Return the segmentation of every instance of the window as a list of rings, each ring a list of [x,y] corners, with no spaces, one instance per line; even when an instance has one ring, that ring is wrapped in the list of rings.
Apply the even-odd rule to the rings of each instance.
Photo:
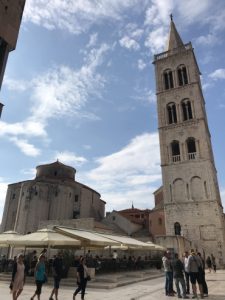
[[[171,144],[172,160],[173,162],[177,162],[180,161],[180,149],[179,142],[177,141],[173,141]]]
[[[162,225],[162,218],[159,218],[158,221],[158,225]]]
[[[175,235],[181,235],[181,227],[180,223],[176,222],[174,225],[174,229]]]
[[[184,86],[182,85],[188,84],[188,80],[186,67],[184,65],[180,65],[182,66],[179,66],[177,72],[178,76],[178,80],[179,86]]]
[[[164,86],[166,90],[169,89],[173,88],[174,87],[173,80],[173,75],[171,70],[170,69],[166,69],[168,70],[165,70],[163,75],[164,79]]]
[[[78,202],[78,195],[75,195],[75,200],[73,201]]]
[[[12,196],[12,199],[15,199],[16,195],[15,192]]]
[[[58,192],[56,190],[55,195],[56,198],[58,196]]]
[[[184,99],[181,104],[182,104],[183,120],[184,121],[188,120],[193,119],[192,109],[190,100],[188,99]]]
[[[189,160],[196,159],[196,146],[195,139],[191,137],[192,138],[188,138],[186,142],[187,146],[188,158]]]
[[[112,220],[115,221],[116,219],[115,215],[114,217],[113,215]]]
[[[73,211],[73,219],[75,219],[79,218],[79,211]]]
[[[175,103],[172,102],[167,105],[168,123],[170,124],[177,123],[177,118],[176,107]]]
[[[57,176],[57,171],[55,171],[54,174],[54,176]]]

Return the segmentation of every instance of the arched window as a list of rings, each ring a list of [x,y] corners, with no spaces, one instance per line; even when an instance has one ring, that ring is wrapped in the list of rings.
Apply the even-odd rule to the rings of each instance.
[[[158,218],[158,225],[162,225],[162,218]]]
[[[188,84],[187,70],[186,69],[185,65],[180,65],[177,70],[178,78],[179,87],[180,86],[184,86],[182,85]]]
[[[188,138],[186,142],[187,146],[188,158],[190,160],[196,159],[196,143],[194,138],[193,137],[189,137],[191,138]]]
[[[174,87],[173,80],[173,75],[171,70],[170,69],[166,69],[168,70],[165,70],[163,75],[164,79],[164,85],[165,89],[170,89]]]
[[[176,222],[175,221],[174,228],[175,235],[181,235],[181,227],[180,223]]]
[[[173,141],[171,144],[171,145],[172,161],[175,162],[181,161],[180,160],[180,149],[179,142],[177,141]]]
[[[167,105],[168,123],[170,124],[177,123],[177,116],[176,107],[175,103],[172,102]]]
[[[184,121],[188,120],[193,119],[192,109],[190,100],[188,99],[184,99],[183,101],[182,99],[181,105],[182,103],[181,107],[182,105],[183,121]]]

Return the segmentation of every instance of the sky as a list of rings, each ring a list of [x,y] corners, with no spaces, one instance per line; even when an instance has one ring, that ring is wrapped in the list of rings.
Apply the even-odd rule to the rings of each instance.
[[[77,169],[76,180],[89,186],[98,191],[107,203],[106,211],[117,210],[131,207],[132,203],[138,208],[152,208],[154,204],[153,192],[161,185],[161,177],[159,144],[157,128],[157,110],[155,92],[155,80],[153,60],[154,54],[165,51],[170,21],[169,14],[173,13],[175,23],[184,43],[192,42],[202,75],[203,90],[222,200],[225,205],[225,140],[224,136],[225,117],[225,0],[188,0],[55,0],[27,0],[24,13],[16,50],[10,53],[0,96],[0,101],[5,104],[0,124],[1,161],[0,178],[0,221],[3,210],[7,184],[34,178],[36,165],[54,162],[56,159]]]

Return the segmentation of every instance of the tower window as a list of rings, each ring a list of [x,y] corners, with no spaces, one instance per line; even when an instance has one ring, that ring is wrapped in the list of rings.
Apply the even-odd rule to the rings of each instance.
[[[173,162],[177,162],[180,161],[180,149],[179,142],[177,141],[173,141],[171,144],[172,160]]]
[[[175,221],[174,228],[175,235],[181,235],[181,227],[180,223],[176,222]]]
[[[166,90],[169,89],[173,88],[174,87],[173,80],[173,75],[171,70],[169,69],[167,70],[165,70],[163,75],[164,79],[164,85]]]
[[[179,66],[177,72],[178,76],[178,80],[179,86],[184,86],[182,85],[188,84],[188,80],[186,67],[184,65],[180,65],[182,66]]]
[[[172,102],[167,105],[168,123],[170,124],[177,123],[177,116],[176,107],[175,103]]]
[[[185,99],[182,101],[182,105],[183,119],[184,121],[188,120],[193,119],[192,109],[190,100],[189,99]]]
[[[186,143],[187,143],[188,159],[191,160],[196,159],[196,146],[195,139],[193,138],[188,138]]]
[[[75,200],[73,201],[78,202],[78,195],[75,195]]]

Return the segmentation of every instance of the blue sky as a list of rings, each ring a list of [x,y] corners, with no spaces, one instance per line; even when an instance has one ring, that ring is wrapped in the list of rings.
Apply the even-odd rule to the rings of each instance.
[[[0,97],[5,106],[0,124],[1,154],[0,193],[0,217],[3,208],[7,184],[28,179],[34,178],[36,166],[43,163],[50,163],[57,159],[76,168],[76,180],[88,185],[100,192],[103,198],[107,203],[106,210],[119,209],[130,207],[133,201],[135,208],[153,208],[153,191],[161,185],[161,176],[157,126],[157,118],[153,61],[153,55],[164,51],[167,39],[170,20],[168,14],[173,13],[176,26],[184,42],[192,41],[202,75],[202,81],[210,130],[222,199],[225,204],[225,140],[224,136],[225,120],[224,116],[225,110],[225,2],[221,0],[188,1],[168,0],[60,0],[28,0],[25,9],[16,51],[10,54]]]

